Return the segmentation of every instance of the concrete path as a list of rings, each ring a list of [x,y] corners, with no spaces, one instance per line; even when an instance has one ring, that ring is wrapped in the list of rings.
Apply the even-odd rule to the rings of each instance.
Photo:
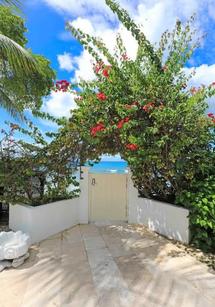
[[[50,238],[33,247],[29,258],[24,265],[17,269],[9,269],[0,273],[0,307],[49,307],[53,306],[66,307],[131,307],[215,307],[215,275],[208,272],[208,268],[190,256],[170,256],[177,253],[177,248],[167,240],[148,231],[144,227],[127,225],[96,226],[92,224],[74,227]]]

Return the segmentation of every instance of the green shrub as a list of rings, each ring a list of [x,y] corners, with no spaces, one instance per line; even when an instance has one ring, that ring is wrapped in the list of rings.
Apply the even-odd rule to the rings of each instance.
[[[215,178],[214,174],[204,178],[204,180],[195,180],[190,187],[188,191],[183,191],[177,199],[177,203],[184,204],[190,211],[190,221],[191,241],[194,245],[203,250],[208,251],[215,252]]]
[[[38,129],[30,124],[31,129],[26,130],[15,124],[11,124],[10,129],[1,131],[2,137],[0,140],[0,186],[2,186],[4,192],[0,199],[2,201],[13,204],[22,203],[33,206],[39,205],[64,199],[72,198],[78,196],[79,190],[79,184],[73,174],[76,172],[77,148],[74,146],[70,149],[63,143],[61,138],[57,132],[49,143],[48,143]],[[16,139],[15,131],[23,132],[26,136],[20,140]],[[28,136],[32,137],[30,142],[24,141]],[[74,188],[71,190],[71,185]]]

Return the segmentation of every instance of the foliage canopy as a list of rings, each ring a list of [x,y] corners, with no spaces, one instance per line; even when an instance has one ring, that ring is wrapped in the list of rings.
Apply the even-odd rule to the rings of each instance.
[[[132,34],[137,41],[138,49],[135,59],[129,58],[119,33],[117,37],[115,55],[111,54],[101,39],[84,33],[68,24],[67,27],[95,59],[94,68],[96,78],[89,82],[82,81],[79,85],[81,89],[79,96],[76,100],[78,107],[72,114],[72,119],[84,140],[93,144],[98,156],[104,153],[114,154],[119,153],[128,163],[133,175],[134,182],[141,196],[156,198],[167,201],[174,202],[176,196],[191,183],[196,174],[198,165],[204,163],[205,155],[213,149],[214,118],[204,116],[207,106],[206,99],[213,96],[215,92],[214,84],[189,89],[188,83],[193,74],[187,75],[183,69],[186,63],[199,43],[198,39],[194,39],[196,33],[192,29],[193,17],[184,26],[180,21],[176,22],[175,29],[171,32],[167,31],[163,34],[158,48],[154,47],[146,38],[142,31],[119,5],[114,0],[105,0],[111,9],[116,13],[123,24]]]

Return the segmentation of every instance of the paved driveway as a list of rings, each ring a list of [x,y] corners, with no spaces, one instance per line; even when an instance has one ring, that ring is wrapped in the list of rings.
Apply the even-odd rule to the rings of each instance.
[[[215,306],[215,275],[209,273],[207,267],[190,256],[171,256],[177,248],[167,240],[152,233],[140,226],[122,225],[100,226],[88,225],[74,227],[42,242],[31,249],[31,255],[24,265],[17,269],[10,269],[0,273],[0,307],[47,307],[51,306],[70,307],[118,307],[122,306],[131,307],[210,307]]]

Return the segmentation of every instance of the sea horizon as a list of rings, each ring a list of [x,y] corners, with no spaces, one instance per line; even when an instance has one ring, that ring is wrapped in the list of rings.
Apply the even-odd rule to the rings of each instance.
[[[127,173],[127,169],[128,165],[126,161],[120,160],[118,161],[100,161],[99,163],[95,163],[90,169],[89,172],[92,173]]]

